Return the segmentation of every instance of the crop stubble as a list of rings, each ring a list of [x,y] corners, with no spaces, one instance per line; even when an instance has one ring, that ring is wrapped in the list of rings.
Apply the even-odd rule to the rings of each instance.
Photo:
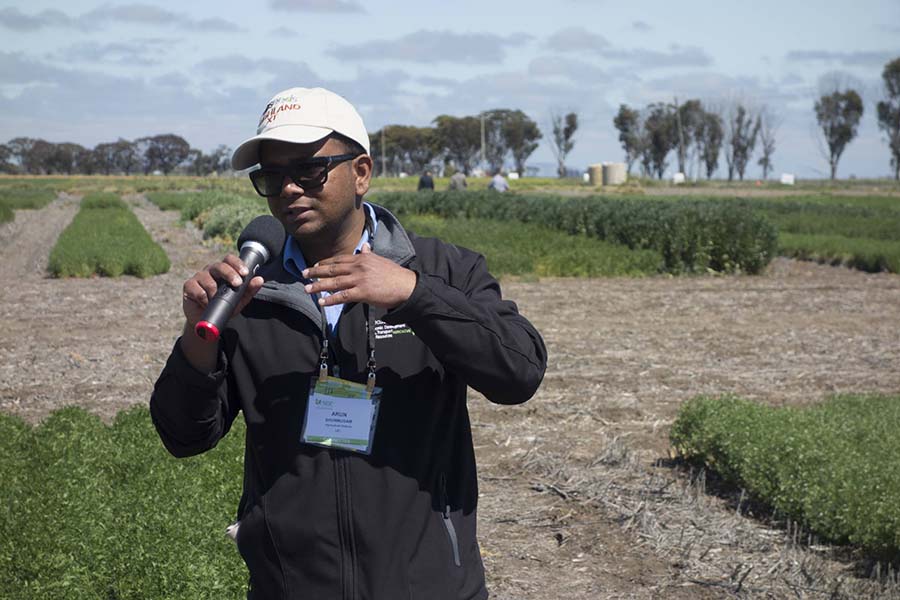
[[[749,503],[703,494],[702,478],[690,479],[656,463],[667,458],[667,430],[681,401],[698,394],[733,393],[771,403],[808,404],[834,392],[900,391],[900,276],[864,273],[778,258],[761,277],[566,279],[503,282],[504,295],[514,300],[544,335],[551,356],[547,375],[538,396],[521,407],[495,407],[473,392],[469,401],[481,475],[480,539],[494,598],[603,598],[828,597],[890,597],[894,591],[849,576],[856,563],[839,553],[745,517]],[[202,245],[195,229],[176,226],[177,213],[159,211],[137,196],[129,198],[139,219],[170,255],[172,271],[143,281],[132,277],[59,280],[47,278],[42,271],[53,240],[75,214],[74,200],[62,198],[41,211],[18,211],[14,222],[0,227],[0,271],[6,284],[0,290],[0,408],[34,422],[64,404],[80,404],[108,419],[123,407],[145,402],[181,325],[179,297],[182,281],[223,251]]]

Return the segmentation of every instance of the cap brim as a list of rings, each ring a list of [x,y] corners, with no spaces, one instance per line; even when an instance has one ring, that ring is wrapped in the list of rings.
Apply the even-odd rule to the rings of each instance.
[[[268,130],[241,143],[234,152],[231,159],[233,170],[242,170],[252,167],[259,162],[259,143],[264,140],[270,140],[301,144],[317,142],[331,134],[333,130],[327,128],[303,125],[283,125]]]

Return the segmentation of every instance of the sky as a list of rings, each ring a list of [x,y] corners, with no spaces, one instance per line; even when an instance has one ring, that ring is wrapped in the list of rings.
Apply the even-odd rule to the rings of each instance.
[[[878,127],[874,108],[882,93],[881,74],[885,63],[900,56],[900,0],[810,1],[792,0],[664,0],[444,1],[422,0],[264,0],[234,4],[213,0],[138,2],[106,2],[89,0],[0,2],[0,143],[20,135],[85,145],[166,133],[180,134],[193,146],[208,151],[222,143],[233,148],[251,135],[269,98],[286,88],[323,86],[342,94],[358,108],[370,132],[391,124],[426,126],[438,115],[465,116],[496,108],[520,109],[536,121],[546,135],[529,161],[551,175],[554,159],[548,140],[552,115],[575,111],[580,125],[567,165],[579,169],[593,163],[624,160],[612,119],[621,103],[640,109],[651,103],[699,98],[705,105],[723,107],[738,101],[771,112],[779,123],[774,161],[775,175],[785,172],[804,178],[827,177],[828,168],[813,109],[815,100],[834,80],[853,85],[863,95],[865,110],[857,138],[848,146],[839,164],[838,177],[890,176],[890,152]],[[754,159],[747,177],[761,176]]]

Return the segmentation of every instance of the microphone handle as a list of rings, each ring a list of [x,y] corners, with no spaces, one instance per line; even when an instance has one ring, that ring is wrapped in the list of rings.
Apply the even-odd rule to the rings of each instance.
[[[196,334],[203,339],[210,342],[217,341],[222,330],[231,317],[235,307],[242,297],[250,281],[255,275],[260,265],[265,263],[267,257],[251,244],[246,244],[242,249],[240,257],[250,272],[242,279],[242,283],[236,288],[224,282],[217,280],[217,292],[206,308],[200,320],[195,327]]]

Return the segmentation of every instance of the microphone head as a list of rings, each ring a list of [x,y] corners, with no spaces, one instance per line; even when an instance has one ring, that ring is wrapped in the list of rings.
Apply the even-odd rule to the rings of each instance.
[[[286,232],[282,224],[274,217],[270,215],[262,215],[253,219],[245,228],[238,239],[237,246],[239,251],[246,242],[254,242],[260,244],[266,249],[268,256],[266,262],[280,253],[284,245],[286,237]]]

